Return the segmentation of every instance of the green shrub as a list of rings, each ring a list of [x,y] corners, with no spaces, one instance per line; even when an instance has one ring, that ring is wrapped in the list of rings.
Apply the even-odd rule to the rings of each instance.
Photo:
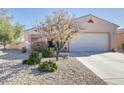
[[[46,61],[41,64],[39,64],[38,69],[41,73],[41,71],[46,72],[53,72],[57,70],[58,68],[57,64],[51,61]]]
[[[48,45],[44,42],[34,42],[32,45],[33,52],[34,51],[41,52],[43,57],[52,57],[54,54],[54,49],[52,48],[48,48]]]
[[[41,58],[38,52],[34,51],[29,55],[28,64],[30,65],[39,64],[41,60]]]
[[[23,60],[22,64],[23,63],[24,64],[28,64],[28,60]]]
[[[43,52],[42,50],[42,56],[45,57],[52,57],[54,54],[54,49],[50,48],[46,48],[46,50],[45,48]]]
[[[29,59],[27,60],[23,60],[23,64],[33,65],[38,64],[40,63],[41,59],[41,58],[38,52],[34,51],[29,55]]]
[[[124,43],[122,43],[121,47],[124,52]]]

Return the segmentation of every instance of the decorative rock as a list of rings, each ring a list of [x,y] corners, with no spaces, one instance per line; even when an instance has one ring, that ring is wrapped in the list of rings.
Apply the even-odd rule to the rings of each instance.
[[[13,85],[48,85],[76,85],[74,84],[79,85],[83,84],[83,85],[87,84],[96,85],[106,84],[106,82],[105,82],[97,76],[91,71],[81,63],[79,62],[74,58],[69,57],[68,59],[60,59],[60,60],[56,62],[59,68],[56,72],[48,73],[42,72],[40,73],[37,68],[37,66],[33,66],[23,65],[21,64],[22,60],[26,58],[28,54],[19,54],[19,52],[9,51],[10,52],[2,57],[3,53],[2,55],[3,52],[0,53],[0,84],[3,85],[3,84],[8,85],[12,84]],[[55,58],[49,58],[45,60],[54,60],[55,62]],[[18,59],[15,58],[19,57],[18,58]]]

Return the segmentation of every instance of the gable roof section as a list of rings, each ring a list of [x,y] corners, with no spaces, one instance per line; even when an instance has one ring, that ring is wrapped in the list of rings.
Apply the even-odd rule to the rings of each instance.
[[[118,27],[121,27],[119,25],[115,24],[104,19],[98,17],[91,14],[87,14],[89,15],[82,16],[75,19],[79,19],[84,18],[89,16],[94,17],[98,19],[108,23],[114,25]]]

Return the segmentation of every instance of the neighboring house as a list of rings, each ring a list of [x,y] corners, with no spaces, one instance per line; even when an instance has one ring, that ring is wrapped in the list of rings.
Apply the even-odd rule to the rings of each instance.
[[[117,50],[121,50],[121,44],[124,43],[124,34],[124,29],[118,29],[119,26],[115,24],[105,20],[97,17],[93,15],[90,14],[85,16],[77,18],[78,23],[79,22],[83,29],[81,30],[76,34],[75,34],[74,38],[67,43],[64,48],[67,51],[72,52],[89,51],[111,51],[113,49]],[[29,49],[30,47],[33,41],[34,42],[38,40],[41,40],[47,42],[47,37],[39,35],[39,34],[36,29],[37,28],[34,28],[26,30],[24,36],[26,44],[24,45],[27,46]],[[119,31],[122,30],[123,30],[123,31]]]
[[[124,27],[123,29],[119,29],[118,32],[118,41],[117,39],[118,45],[117,43],[118,47],[118,50],[121,51],[122,51],[122,44],[124,44]]]

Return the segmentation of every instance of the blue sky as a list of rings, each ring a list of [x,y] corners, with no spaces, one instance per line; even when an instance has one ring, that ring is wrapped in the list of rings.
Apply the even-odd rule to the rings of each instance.
[[[68,12],[76,17],[78,17],[83,16],[88,14],[92,14],[98,17],[105,19],[118,25],[122,28],[124,27],[124,8],[120,9],[121,8],[68,8],[66,9],[67,8],[61,10],[69,11]],[[36,25],[40,20],[45,18],[47,16],[51,14],[56,10],[60,10],[62,9],[48,8],[11,8],[13,9],[9,9],[9,13],[14,16],[15,21],[20,23],[24,25],[25,25],[25,26],[27,29],[32,27]]]

